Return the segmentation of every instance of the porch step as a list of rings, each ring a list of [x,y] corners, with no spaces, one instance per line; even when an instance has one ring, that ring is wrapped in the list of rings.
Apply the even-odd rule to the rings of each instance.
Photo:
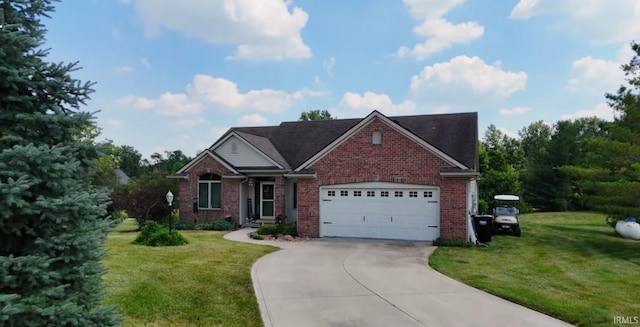
[[[255,220],[245,224],[244,226],[247,226],[253,228],[257,228],[261,226],[262,224],[271,225],[276,223],[276,221],[272,219],[268,219],[264,220],[262,219],[259,219]]]

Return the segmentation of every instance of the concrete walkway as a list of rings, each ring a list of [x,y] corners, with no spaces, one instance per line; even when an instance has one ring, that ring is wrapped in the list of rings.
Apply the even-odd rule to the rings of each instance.
[[[481,291],[442,275],[429,267],[426,261],[435,248],[426,243],[372,240],[336,239],[319,239],[300,243],[255,241],[248,238],[248,229],[226,234],[225,238],[240,241],[278,246],[285,249],[263,257],[254,264],[252,271],[253,282],[265,327],[364,326],[518,326],[571,326],[563,322]]]

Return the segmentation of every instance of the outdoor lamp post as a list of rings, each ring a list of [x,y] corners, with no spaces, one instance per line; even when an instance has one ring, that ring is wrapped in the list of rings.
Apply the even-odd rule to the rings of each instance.
[[[169,231],[171,234],[172,226],[172,218],[171,216],[172,210],[171,211],[172,203],[174,196],[170,190],[169,190],[167,194],[166,195],[166,199],[170,207],[169,226]]]

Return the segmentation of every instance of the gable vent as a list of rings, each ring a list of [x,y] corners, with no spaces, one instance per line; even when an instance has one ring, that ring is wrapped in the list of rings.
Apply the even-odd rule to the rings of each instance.
[[[233,154],[237,154],[238,152],[238,146],[237,142],[232,142],[231,145],[231,153]]]
[[[372,143],[375,144],[381,144],[382,142],[382,133],[379,131],[374,131],[372,134]]]

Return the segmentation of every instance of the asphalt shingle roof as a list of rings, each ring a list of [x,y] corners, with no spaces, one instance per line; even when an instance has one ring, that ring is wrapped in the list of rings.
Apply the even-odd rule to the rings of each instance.
[[[334,120],[284,122],[277,126],[253,127],[241,127],[231,128],[227,133],[235,132],[277,162],[290,169],[297,167],[327,146],[361,121],[363,119],[338,119]],[[387,117],[392,121],[467,167],[471,169],[477,170],[478,140],[477,113],[454,113],[452,114],[440,114]]]

